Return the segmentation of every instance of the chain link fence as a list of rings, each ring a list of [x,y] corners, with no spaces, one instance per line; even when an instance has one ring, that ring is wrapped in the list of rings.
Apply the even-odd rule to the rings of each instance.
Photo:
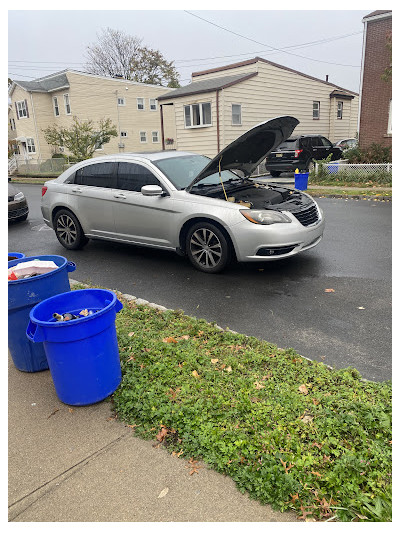
[[[341,181],[358,182],[362,183],[372,181],[381,184],[391,184],[392,180],[392,163],[370,164],[352,164],[345,161],[347,160],[340,160],[327,163],[317,163],[315,170],[315,174],[320,178],[336,178]]]
[[[18,175],[35,177],[36,176],[57,176],[59,175],[73,164],[69,162],[69,158],[59,158],[41,159],[22,160],[17,160],[17,168],[14,173]]]

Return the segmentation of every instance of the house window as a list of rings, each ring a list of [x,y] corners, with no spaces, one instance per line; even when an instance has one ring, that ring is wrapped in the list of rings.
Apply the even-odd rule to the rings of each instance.
[[[152,142],[155,143],[159,143],[159,132],[157,131],[153,131],[152,134]]]
[[[318,101],[314,101],[313,104],[313,119],[319,119],[320,117],[320,102]]]
[[[96,151],[103,150],[103,144],[99,141],[97,141],[94,148]],[[95,132],[95,135],[98,135],[99,133],[100,132]]]
[[[119,97],[117,98],[118,106],[125,106],[125,98],[123,97]]]
[[[27,110],[26,101],[18,101],[17,103],[16,101],[18,117],[21,118],[27,118]]]
[[[127,131],[121,131],[120,134],[121,138],[124,137],[122,138],[126,138],[128,135]]]
[[[59,108],[58,99],[57,97],[53,97],[53,102],[54,114],[55,116],[59,116],[60,115]]]
[[[341,101],[337,103],[337,119],[342,119],[343,117],[343,102]]]
[[[146,143],[147,141],[147,133],[144,131],[140,131],[140,142],[142,143]]]
[[[64,99],[65,111],[67,115],[70,115],[71,113],[71,109],[69,97],[69,94],[65,94],[63,95]]]
[[[10,126],[11,130],[16,130],[15,120],[16,119],[12,118],[10,120]]]
[[[28,152],[29,153],[36,153],[35,145],[34,143],[34,139],[32,138],[27,138],[26,140],[26,144]]]
[[[390,136],[392,133],[392,99],[390,99],[389,105],[389,109],[388,126],[388,130],[387,132]],[[15,125],[14,126],[15,128]]]
[[[241,104],[232,104],[232,125],[241,125]]]
[[[157,103],[156,99],[149,99],[149,106],[151,111],[156,111],[157,109]]]
[[[185,127],[188,128],[211,126],[211,103],[200,103],[196,104],[192,104],[184,107],[185,119]]]
[[[139,110],[143,110],[145,109],[144,98],[137,98],[137,109]]]

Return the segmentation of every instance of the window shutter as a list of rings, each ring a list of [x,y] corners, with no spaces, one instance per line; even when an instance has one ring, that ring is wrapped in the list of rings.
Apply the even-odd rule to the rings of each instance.
[[[29,118],[29,114],[28,109],[27,101],[25,98],[25,106],[26,108],[27,118]]]
[[[18,120],[19,120],[19,116],[18,109],[16,101],[15,103],[16,115]]]

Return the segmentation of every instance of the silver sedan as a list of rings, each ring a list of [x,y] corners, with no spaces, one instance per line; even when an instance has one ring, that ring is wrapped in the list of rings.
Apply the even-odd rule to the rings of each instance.
[[[285,258],[314,247],[321,241],[324,228],[324,217],[316,202],[306,193],[276,184],[262,184],[249,177],[266,155],[290,135],[298,123],[294,117],[278,117],[254,127],[224,149],[212,160],[204,156],[187,152],[169,151],[154,153],[133,153],[109,155],[84,161],[69,168],[55,180],[47,182],[43,188],[41,208],[45,224],[53,228],[60,243],[67,249],[80,249],[92,238],[172,250],[187,256],[194,266],[203,272],[214,273],[222,271],[234,257],[239,261],[264,261]]]

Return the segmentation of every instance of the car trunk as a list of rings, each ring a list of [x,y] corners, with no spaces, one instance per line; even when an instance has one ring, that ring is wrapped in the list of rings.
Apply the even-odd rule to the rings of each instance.
[[[269,153],[267,157],[267,162],[281,162],[295,159],[296,157],[297,144],[296,139],[289,139],[281,144],[274,150]]]

